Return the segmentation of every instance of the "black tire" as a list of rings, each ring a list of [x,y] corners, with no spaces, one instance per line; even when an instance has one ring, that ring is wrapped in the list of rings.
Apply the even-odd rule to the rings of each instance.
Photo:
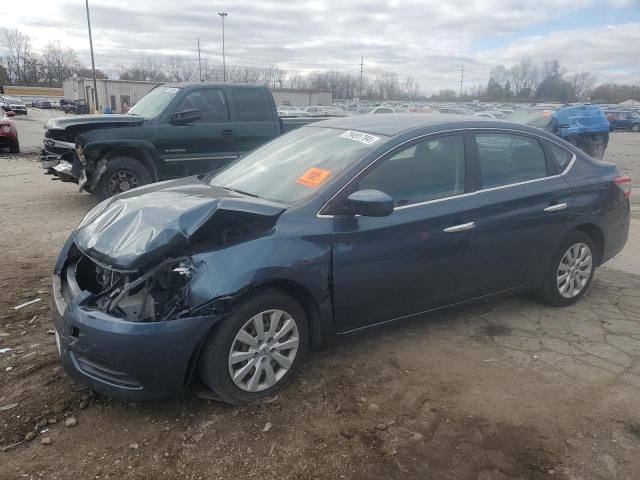
[[[590,156],[596,159],[601,160],[603,159],[606,148],[606,145],[604,141],[599,139],[591,140],[588,145],[586,151]]]
[[[297,373],[303,364],[308,348],[308,324],[307,315],[303,307],[294,299],[280,290],[274,289],[264,289],[249,294],[238,302],[232,309],[230,313],[209,335],[203,346],[198,366],[201,379],[221,400],[229,404],[242,405],[273,395],[283,389]],[[229,364],[229,356],[235,343],[236,335],[252,318],[262,312],[275,309],[284,311],[291,316],[297,326],[299,342],[292,364],[283,376],[272,386],[260,391],[252,392],[239,388],[232,379]],[[255,372],[255,367],[251,367],[250,372]],[[260,359],[271,362],[271,360]]]
[[[583,232],[577,231],[573,231],[566,236],[561,242],[555,252],[545,273],[544,282],[542,286],[537,293],[539,297],[548,303],[554,306],[568,306],[573,304],[581,298],[589,288],[593,278],[598,262],[598,253],[591,237]],[[558,274],[561,261],[570,248],[578,244],[582,244],[588,247],[592,260],[591,270],[586,282],[578,294],[569,298],[562,295],[558,286]]]
[[[101,177],[94,192],[101,201],[117,194],[152,182],[152,177],[147,168],[135,159],[128,157],[114,157],[109,160],[107,164],[107,169]],[[119,176],[126,180],[118,182]]]
[[[19,142],[17,139],[16,142],[12,144],[9,148],[10,153],[15,154],[19,154],[20,152],[20,147]]]
[[[634,124],[631,129],[632,131],[637,133],[640,132],[640,124]]]

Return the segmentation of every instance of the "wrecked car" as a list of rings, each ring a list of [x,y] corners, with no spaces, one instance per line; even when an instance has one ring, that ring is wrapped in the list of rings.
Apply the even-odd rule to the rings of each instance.
[[[301,118],[279,119],[271,91],[263,85],[197,83],[168,84],[157,87],[145,96],[126,114],[84,115],[51,119],[46,125],[40,160],[41,167],[61,180],[78,184],[79,191],[88,191],[103,199],[146,184],[215,170],[221,168],[259,146],[284,133],[317,120]]]
[[[59,352],[66,371],[100,393],[135,401],[178,396],[196,375],[223,401],[239,405],[273,394],[285,386],[300,367],[310,345],[321,345],[326,339],[450,306],[502,295],[532,290],[552,305],[565,306],[576,302],[588,289],[596,268],[621,250],[628,236],[630,179],[620,174],[614,164],[597,161],[552,134],[531,127],[493,120],[438,114],[390,115],[337,118],[293,131],[265,145],[221,171],[145,186],[106,200],[90,211],[67,240],[54,267],[52,296]]]

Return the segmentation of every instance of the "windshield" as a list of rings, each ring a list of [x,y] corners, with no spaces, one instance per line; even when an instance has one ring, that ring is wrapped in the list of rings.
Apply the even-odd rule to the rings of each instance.
[[[368,152],[382,143],[386,137],[372,135],[359,132],[317,127],[303,127],[284,135],[261,147],[217,174],[210,181],[211,185],[221,187],[284,204],[296,203],[313,195],[319,187],[336,177],[348,167],[359,160]]]
[[[24,103],[21,99],[13,97],[9,97],[8,100],[11,104],[18,105],[24,105]]]
[[[550,110],[543,110],[536,109],[532,110],[519,110],[507,116],[505,119],[516,123],[534,126],[540,128],[545,128],[549,126],[553,119],[552,115],[554,111]]]
[[[180,90],[180,88],[170,87],[157,87],[141,99],[134,107],[129,110],[128,114],[140,116],[147,118],[154,118],[161,114]]]

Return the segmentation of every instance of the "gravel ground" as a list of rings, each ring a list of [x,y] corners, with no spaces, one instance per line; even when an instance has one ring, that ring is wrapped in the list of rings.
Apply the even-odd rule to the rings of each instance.
[[[637,479],[640,466],[640,275],[640,215],[635,211],[630,240],[622,255],[597,271],[590,293],[574,306],[563,309],[550,308],[526,296],[472,306],[356,335],[312,353],[300,377],[282,394],[262,403],[236,409],[199,397],[197,384],[183,401],[142,406],[126,405],[96,397],[62,373],[57,363],[49,309],[50,272],[56,256],[69,231],[96,202],[90,195],[77,193],[74,185],[52,181],[39,170],[34,156],[0,156],[4,174],[0,179],[0,250],[4,262],[0,272],[0,349],[12,349],[0,354],[0,479],[156,478],[408,479],[495,480],[518,479]],[[632,162],[640,148],[640,135],[614,134],[607,154],[629,172],[639,167]],[[16,311],[12,307],[38,297],[40,301]]]

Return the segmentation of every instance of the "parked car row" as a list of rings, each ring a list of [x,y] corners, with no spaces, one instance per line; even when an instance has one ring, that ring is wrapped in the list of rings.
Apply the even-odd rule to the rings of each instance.
[[[632,110],[608,110],[605,112],[609,122],[610,130],[625,130],[635,132],[640,132],[640,113]]]
[[[2,95],[4,96],[0,96],[0,104],[4,112],[12,111],[17,115],[27,115],[27,108],[24,102],[20,99],[15,97],[6,96]]]

